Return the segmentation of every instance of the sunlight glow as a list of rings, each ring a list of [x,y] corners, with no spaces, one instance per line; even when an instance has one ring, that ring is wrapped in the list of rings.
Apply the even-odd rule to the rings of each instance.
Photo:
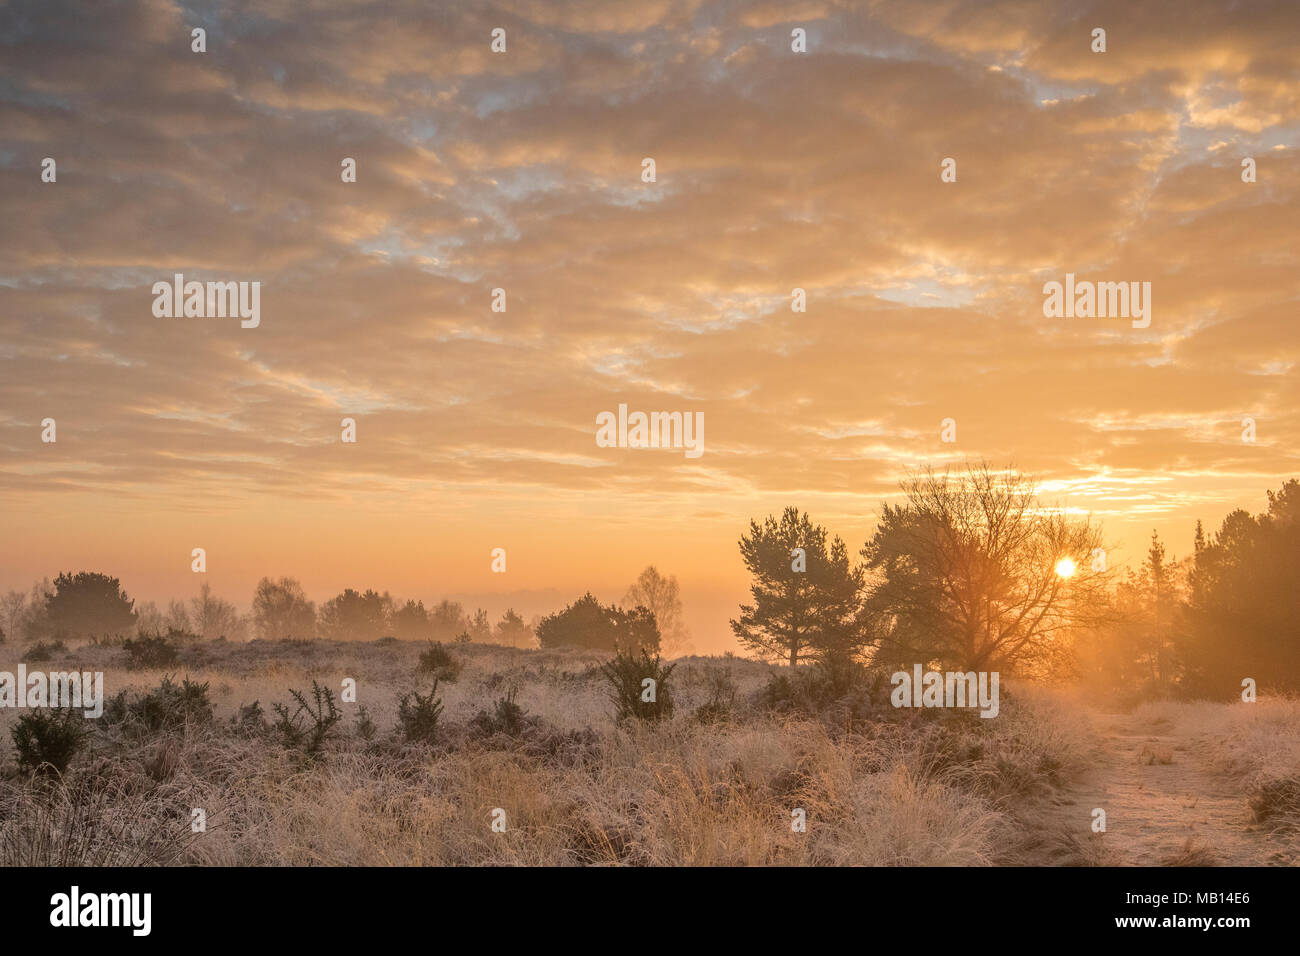
[[[1074,575],[1076,568],[1076,563],[1070,558],[1066,557],[1059,560],[1055,567],[1056,574],[1062,578],[1069,578]]]

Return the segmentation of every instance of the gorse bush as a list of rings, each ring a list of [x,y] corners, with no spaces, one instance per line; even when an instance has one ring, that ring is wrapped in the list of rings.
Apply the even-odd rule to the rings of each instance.
[[[435,679],[428,695],[421,695],[417,690],[403,695],[399,701],[398,719],[400,728],[405,739],[410,742],[420,742],[431,743],[435,739],[439,720],[443,710],[443,703],[436,695],[439,682]]]
[[[56,654],[67,653],[67,648],[63,640],[55,640],[50,642],[38,641],[30,645],[22,656],[22,661],[26,663],[41,662],[52,660]]]
[[[72,709],[42,709],[20,716],[11,733],[17,755],[18,767],[21,772],[63,774],[80,749],[88,733],[83,712]]]
[[[829,654],[818,659],[813,670],[814,678],[821,686],[828,697],[835,698],[842,697],[862,687],[868,680],[868,669],[861,663],[846,655],[836,654]]]
[[[232,728],[241,735],[251,737],[260,735],[268,731],[268,724],[259,700],[255,700],[252,704],[240,706],[237,713],[230,718]]]
[[[501,734],[512,737],[519,737],[528,729],[540,723],[539,718],[529,716],[526,710],[516,702],[517,688],[511,687],[504,696],[495,701],[493,711],[480,710],[471,722],[472,726],[484,736],[491,736]]]
[[[864,717],[888,703],[889,685],[883,670],[867,668],[858,662],[836,657],[829,657],[809,667],[784,668],[781,672],[772,674],[758,696],[759,705],[766,709],[815,715],[831,710],[847,710],[851,716]]]
[[[130,670],[151,669],[169,666],[177,662],[178,654],[176,646],[169,638],[173,632],[169,632],[169,637],[165,638],[156,634],[152,635],[140,634],[137,638],[124,640],[121,645],[126,654],[126,667]]]
[[[377,728],[370,716],[365,706],[359,706],[355,721],[355,731],[360,738],[366,741],[373,740],[377,732]]]
[[[438,641],[431,641],[426,649],[421,652],[419,659],[418,672],[450,683],[455,681],[460,672],[462,666],[459,660]]]
[[[317,756],[342,718],[330,689],[313,679],[311,700],[302,691],[290,689],[290,694],[297,706],[291,713],[288,706],[276,703],[273,708],[278,718],[274,726],[286,746],[299,750],[309,756]]]
[[[186,676],[179,685],[173,681],[170,675],[164,675],[159,686],[153,690],[142,694],[123,691],[107,701],[104,712],[104,722],[109,725],[125,725],[128,729],[151,732],[178,729],[187,725],[205,725],[213,720],[213,706],[208,696],[209,682],[200,683],[192,682]]]
[[[620,650],[612,660],[600,666],[600,671],[608,685],[608,697],[615,704],[617,721],[632,718],[654,721],[671,717],[673,710],[673,702],[667,681],[677,664],[664,665],[657,652],[653,657],[642,647],[637,653]]]
[[[708,699],[693,712],[692,717],[700,723],[713,723],[731,720],[734,714],[737,688],[729,673],[725,670],[711,668],[705,680],[709,695]]]

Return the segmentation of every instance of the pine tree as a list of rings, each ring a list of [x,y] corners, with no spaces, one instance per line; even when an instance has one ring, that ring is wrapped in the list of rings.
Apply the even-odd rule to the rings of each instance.
[[[739,545],[744,563],[755,579],[750,589],[755,603],[741,606],[741,616],[730,623],[735,634],[743,644],[763,656],[783,658],[793,667],[801,656],[819,658],[850,655],[864,644],[859,617],[864,580],[862,570],[850,564],[847,546],[837,536],[828,546],[826,530],[794,507],[787,507],[779,519],[769,515],[761,525],[751,520],[749,534],[742,536]]]

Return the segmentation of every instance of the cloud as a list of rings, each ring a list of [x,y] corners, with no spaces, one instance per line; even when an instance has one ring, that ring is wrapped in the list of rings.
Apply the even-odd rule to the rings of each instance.
[[[1298,18],[1295,5],[1146,4],[990,3],[900,4],[525,3],[489,6],[370,3],[155,3],[15,3],[0,38],[0,195],[7,227],[0,236],[0,471],[7,507],[203,499],[257,518],[285,494],[322,506],[410,492],[451,496],[480,517],[511,500],[562,522],[591,501],[647,534],[667,509],[747,519],[755,507],[802,496],[843,512],[870,509],[908,467],[967,455],[1019,462],[1097,505],[1128,488],[1163,516],[1186,518],[1294,474],[1300,428],[1292,367],[1300,358],[1293,317],[1300,286],[1293,218],[1300,180],[1296,143],[1300,72],[1291,54]],[[705,457],[596,449],[595,415],[618,406],[706,412]],[[149,286],[174,274],[263,283],[263,323],[254,331],[225,320],[153,318]],[[1123,320],[1043,319],[1041,285],[1064,275],[1153,283],[1154,321],[1143,331]],[[1191,491],[1155,496],[1148,475],[1178,475]],[[339,443],[341,417],[359,420],[358,446]],[[1240,442],[1240,417],[1259,418],[1259,444]],[[58,446],[39,443],[39,421],[58,418]],[[809,53],[790,51],[790,25],[808,29]],[[1108,30],[1107,54],[1088,51],[1092,26]],[[944,417],[958,420],[958,445],[938,442]],[[1258,159],[1259,182],[1240,182],[1241,157]],[[208,53],[191,53],[189,30],[207,28]],[[39,182],[44,156],[58,159],[58,183]],[[489,51],[494,26],[508,30],[509,53]],[[340,182],[342,158],[357,159],[358,182]],[[807,290],[808,312],[790,312],[792,288]],[[944,157],[957,159],[957,183],[939,181]],[[508,311],[491,312],[491,289],[507,289]],[[657,160],[657,183],[640,180],[645,156]]]

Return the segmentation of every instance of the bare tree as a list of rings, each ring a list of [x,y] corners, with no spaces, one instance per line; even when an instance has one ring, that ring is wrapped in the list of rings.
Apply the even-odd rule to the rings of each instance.
[[[17,641],[22,635],[28,612],[27,595],[24,591],[10,590],[0,598],[0,631],[10,640]]]
[[[165,629],[164,622],[164,617],[154,601],[137,602],[137,628],[139,632],[150,634],[160,633]]]
[[[1101,530],[1088,519],[1069,517],[1064,510],[1040,505],[1034,480],[1010,470],[996,472],[983,462],[954,477],[928,470],[902,483],[906,504],[885,507],[877,531],[862,552],[873,579],[865,613],[879,645],[876,658],[892,663],[939,663],[965,669],[1043,670],[1068,662],[1069,639],[1109,618],[1108,574],[1094,556],[1102,546]]]
[[[691,653],[689,635],[683,623],[683,610],[678,581],[675,576],[665,577],[652,565],[645,568],[627,591],[622,602],[625,607],[643,606],[654,613],[660,632],[660,650],[665,657],[676,657]]]
[[[185,602],[174,599],[170,599],[168,609],[163,619],[165,629],[192,633],[192,625],[188,608]]]
[[[316,610],[313,602],[308,600],[300,583],[293,578],[282,577],[277,581],[264,576],[256,587],[252,605],[252,619],[258,635],[263,639],[274,640],[285,638],[301,639],[314,637],[316,630]]]
[[[244,636],[244,623],[233,604],[213,595],[210,584],[205,579],[200,586],[200,593],[198,597],[191,599],[191,618],[195,633],[207,641],[221,637],[235,640],[242,640]]]

